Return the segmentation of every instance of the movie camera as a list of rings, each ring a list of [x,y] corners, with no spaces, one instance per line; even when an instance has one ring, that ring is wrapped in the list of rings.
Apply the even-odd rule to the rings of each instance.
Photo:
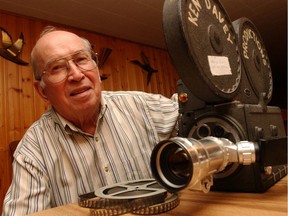
[[[163,9],[163,28],[169,54],[181,80],[177,83],[179,100],[179,136],[160,142],[153,150],[151,157],[151,166],[152,172],[157,182],[169,191],[176,192],[186,187],[207,192],[211,190],[254,192],[263,192],[287,174],[287,137],[280,108],[266,105],[271,101],[273,87],[272,76],[268,55],[260,35],[253,23],[247,18],[243,17],[232,22],[219,0],[196,1],[192,0],[166,0]]]

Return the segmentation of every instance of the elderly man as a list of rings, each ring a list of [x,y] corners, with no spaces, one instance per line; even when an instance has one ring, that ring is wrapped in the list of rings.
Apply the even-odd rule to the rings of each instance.
[[[14,155],[13,170],[13,179],[4,201],[2,216],[22,215],[61,205],[76,202],[79,195],[91,192],[100,187],[118,182],[152,177],[149,166],[151,150],[159,141],[170,137],[177,121],[178,113],[178,106],[176,102],[160,95],[137,92],[102,92],[99,71],[94,59],[90,44],[87,40],[67,31],[52,29],[46,29],[41,36],[32,51],[31,57],[35,78],[35,88],[41,97],[52,105],[50,109],[29,128],[20,142]]]

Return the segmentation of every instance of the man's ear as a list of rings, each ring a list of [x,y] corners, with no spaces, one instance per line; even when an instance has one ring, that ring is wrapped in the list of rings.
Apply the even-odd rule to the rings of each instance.
[[[37,92],[41,97],[42,98],[46,101],[49,101],[46,95],[45,90],[42,86],[41,87],[40,81],[34,81],[34,87]]]

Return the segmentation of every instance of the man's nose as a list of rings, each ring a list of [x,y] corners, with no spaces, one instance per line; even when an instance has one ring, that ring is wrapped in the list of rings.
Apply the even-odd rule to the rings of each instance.
[[[71,60],[69,61],[68,62],[69,65],[68,80],[73,81],[79,81],[83,79],[84,77],[84,75],[77,65]]]

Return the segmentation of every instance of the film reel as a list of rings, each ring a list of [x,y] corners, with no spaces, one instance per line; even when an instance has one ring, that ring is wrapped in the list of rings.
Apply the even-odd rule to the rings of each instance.
[[[96,196],[108,199],[130,199],[143,198],[167,192],[153,179],[142,179],[144,180],[139,180],[124,182],[106,186],[98,189],[98,190],[94,191]]]
[[[241,60],[237,41],[237,37],[229,17],[221,4],[218,0],[201,1],[167,0],[164,2],[163,15],[163,24],[164,34],[169,54],[178,73],[185,85],[195,96],[208,103],[212,104],[230,101],[235,97],[238,92],[241,79]]]
[[[242,17],[232,22],[232,24],[238,37],[239,46],[242,60],[243,68],[245,72],[243,75],[242,89],[236,98],[242,102],[256,104],[261,100],[261,97],[264,97],[265,103],[269,103],[272,97],[273,82],[272,77],[272,73],[268,56],[264,43],[257,29],[253,23],[247,17]],[[241,94],[245,95],[244,98]]]
[[[151,215],[163,213],[168,211],[178,206],[180,202],[178,195],[174,193],[172,194],[168,193],[164,201],[164,202],[159,203],[151,206],[134,211],[132,211],[133,214],[144,215]]]
[[[106,216],[119,215],[127,213],[131,213],[141,215],[146,215],[157,214],[165,212],[170,210],[176,207],[179,203],[179,199],[177,194],[170,194],[164,189],[153,179],[145,179],[141,180],[129,181],[106,186],[98,189],[93,193],[86,194],[79,197],[79,205],[82,207],[90,208],[91,216]]]

